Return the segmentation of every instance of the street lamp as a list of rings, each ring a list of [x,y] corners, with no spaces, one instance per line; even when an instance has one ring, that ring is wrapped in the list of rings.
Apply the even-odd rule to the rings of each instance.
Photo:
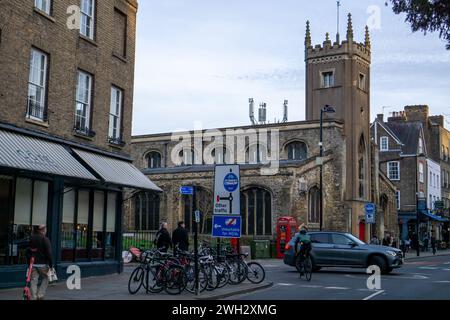
[[[320,110],[320,140],[319,144],[320,152],[320,205],[319,209],[320,221],[320,231],[322,231],[323,225],[323,114],[326,113],[336,113],[335,109],[331,106],[327,105],[325,105],[323,109]]]

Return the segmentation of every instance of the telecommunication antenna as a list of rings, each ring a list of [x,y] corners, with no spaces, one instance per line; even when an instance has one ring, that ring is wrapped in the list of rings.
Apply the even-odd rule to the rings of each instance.
[[[249,100],[249,117],[252,124],[252,125],[256,125],[256,122],[254,114],[254,100],[255,99],[251,98]]]
[[[288,100],[284,100],[283,109],[283,119],[282,121],[283,123],[288,122]]]
[[[337,27],[336,42],[339,43],[340,43],[340,12],[340,7],[341,5],[340,0],[338,0],[337,3]]]

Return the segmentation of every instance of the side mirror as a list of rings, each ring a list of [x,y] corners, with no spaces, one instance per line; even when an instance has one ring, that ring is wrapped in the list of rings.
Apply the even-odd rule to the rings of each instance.
[[[354,242],[350,241],[349,243],[348,241],[348,245],[352,247],[352,248],[357,246],[358,245]]]

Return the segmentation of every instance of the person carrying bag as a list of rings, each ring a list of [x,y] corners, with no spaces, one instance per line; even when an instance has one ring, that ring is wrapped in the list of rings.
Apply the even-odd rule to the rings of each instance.
[[[45,225],[41,225],[36,227],[35,227],[33,235],[30,242],[30,248],[34,259],[34,263],[31,275],[31,300],[44,300],[46,292],[49,282],[53,282],[57,280],[56,274],[53,268],[51,244],[49,239],[46,236],[47,229]],[[38,283],[41,278],[41,284],[38,289]]]

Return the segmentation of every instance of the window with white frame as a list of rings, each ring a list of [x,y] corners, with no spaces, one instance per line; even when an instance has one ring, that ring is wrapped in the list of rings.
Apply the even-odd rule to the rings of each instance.
[[[35,0],[35,7],[40,10],[50,15],[51,5],[51,0]]]
[[[92,76],[87,73],[82,71],[78,71],[78,77],[76,95],[76,105],[75,122],[75,126],[76,130],[86,134],[90,132],[90,116],[91,110],[92,88]]]
[[[322,87],[326,87],[325,88],[334,86],[334,72],[332,71],[325,71],[327,72],[322,72]]]
[[[380,138],[380,151],[388,151],[389,149],[389,141],[388,137],[384,136]]]
[[[28,89],[28,100],[27,117],[35,119],[44,121],[46,112],[46,97],[48,70],[47,66],[48,64],[48,56],[43,52],[33,48],[31,51],[30,61],[30,65]]]
[[[424,183],[424,166],[422,162],[420,162],[419,165],[419,182]]]
[[[401,205],[400,204],[400,196],[401,194],[399,190],[397,190],[396,193],[396,198],[397,210],[400,210]]]
[[[81,0],[81,12],[80,31],[82,35],[87,37],[91,39],[94,39],[95,27],[95,0]]]
[[[111,90],[110,114],[109,119],[109,138],[115,142],[121,141],[121,121],[123,97],[123,91],[118,88],[113,86]]]
[[[393,162],[388,162],[387,166],[388,172],[388,178],[391,180],[400,180],[400,162],[398,161],[391,161]]]

